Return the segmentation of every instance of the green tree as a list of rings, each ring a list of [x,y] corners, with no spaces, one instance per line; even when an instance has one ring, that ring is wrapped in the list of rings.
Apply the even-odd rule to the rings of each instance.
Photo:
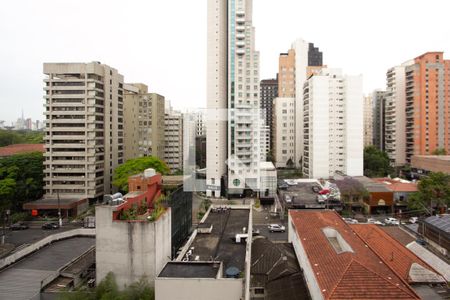
[[[415,193],[408,197],[408,205],[411,209],[422,210],[427,210],[430,208],[429,212],[433,211],[433,207],[440,208],[448,207],[450,204],[450,175],[445,174],[441,172],[431,173],[430,172],[429,176],[425,177],[419,182],[418,187],[418,192]]]
[[[4,130],[0,130],[0,147],[6,146],[14,144],[38,144],[43,143],[44,132],[40,131],[18,131]]]
[[[393,169],[390,165],[388,155],[384,152],[380,150],[373,146],[369,146],[364,149],[364,175],[370,177],[383,177],[389,174],[393,173]]]
[[[0,159],[0,195],[1,207],[5,208],[6,206],[16,212],[21,211],[23,202],[32,201],[38,199],[43,195],[43,154],[39,152],[34,152],[32,153],[19,154]]]
[[[163,175],[169,174],[170,170],[166,164],[161,160],[156,157],[151,156],[147,157],[143,157],[129,160],[114,170],[113,185],[117,187],[122,191],[127,193],[128,189],[128,177],[142,173],[145,169],[152,168],[156,170],[156,172],[160,173]]]
[[[434,150],[432,154],[435,155],[447,155],[447,151],[443,148],[438,148]]]
[[[110,272],[98,285],[95,289],[91,290],[83,291],[66,292],[59,298],[62,300],[155,300],[154,289],[149,284],[147,279],[144,277],[138,281],[126,287],[121,291],[118,287],[114,274]]]

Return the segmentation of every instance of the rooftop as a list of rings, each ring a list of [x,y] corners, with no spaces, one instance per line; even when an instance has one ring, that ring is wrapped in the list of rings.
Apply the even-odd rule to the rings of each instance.
[[[442,161],[450,161],[450,155],[414,155],[414,157],[425,159],[430,159]]]
[[[370,178],[363,176],[357,176],[353,178],[363,184],[364,187],[370,192],[376,193],[385,192],[392,192],[385,184],[378,182],[377,182]]]
[[[417,187],[417,183],[410,182],[405,180],[398,179],[384,178],[373,178],[372,180],[379,183],[383,184],[389,189],[394,192],[417,192],[418,188]]]
[[[369,224],[360,224],[356,225],[351,225],[351,227],[369,246],[379,256],[398,274],[410,283],[428,283],[445,282],[445,279],[432,268],[404,246],[395,240],[379,227],[377,225]]]
[[[305,283],[291,243],[274,243],[262,236],[256,236],[252,243],[251,272],[251,287],[264,287],[266,295],[265,299],[282,300],[299,299],[309,299],[309,294]]]
[[[446,233],[444,234],[450,235],[450,215],[434,215],[436,216],[431,216],[425,219],[423,222],[433,226],[434,227],[444,232]]]
[[[418,295],[413,291],[406,281],[395,273],[352,229],[335,211],[296,211],[290,210],[289,214],[296,231],[298,240],[302,245],[306,253],[316,281],[325,299],[419,299]],[[331,244],[328,237],[335,235],[337,240],[345,251],[337,252]],[[327,236],[325,231],[329,231]]]
[[[161,272],[158,277],[169,278],[217,278],[219,274],[220,267],[220,263],[206,262],[168,262]]]
[[[59,201],[59,205],[58,203],[58,199],[52,198],[44,198],[34,201],[28,202],[23,204],[23,208],[26,209],[56,209],[59,207],[62,209],[71,209],[76,207],[81,203],[87,201],[87,198],[81,197],[83,198],[61,199]]]
[[[189,248],[192,250],[191,259],[202,261],[221,261],[223,264],[223,271],[225,277],[225,271],[230,267],[234,267],[244,272],[245,267],[246,243],[237,243],[233,240],[236,234],[243,233],[243,228],[249,228],[249,209],[237,209],[215,210],[211,209],[203,223],[210,223],[213,227],[211,233],[198,233]]]
[[[17,154],[33,152],[39,152],[43,153],[45,149],[44,148],[44,144],[15,144],[7,146],[3,147],[0,147],[0,157],[9,156],[11,156]]]

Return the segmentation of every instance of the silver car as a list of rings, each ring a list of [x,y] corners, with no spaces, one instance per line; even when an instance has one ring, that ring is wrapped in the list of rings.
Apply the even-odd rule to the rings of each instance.
[[[270,224],[268,227],[269,231],[272,232],[285,232],[285,226],[284,226],[277,224]]]

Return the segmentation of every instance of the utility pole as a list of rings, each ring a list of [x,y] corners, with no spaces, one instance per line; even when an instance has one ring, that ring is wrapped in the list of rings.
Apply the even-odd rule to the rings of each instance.
[[[58,212],[59,222],[59,226],[62,227],[61,209],[60,204],[60,200],[59,191],[57,192],[58,208]]]

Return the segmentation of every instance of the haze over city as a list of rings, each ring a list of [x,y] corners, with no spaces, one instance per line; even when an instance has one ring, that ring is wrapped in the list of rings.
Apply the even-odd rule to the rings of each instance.
[[[43,120],[42,62],[76,62],[99,61],[116,67],[124,75],[127,82],[143,81],[149,84],[150,90],[163,94],[177,108],[206,107],[206,1],[132,1],[125,4],[121,1],[78,1],[74,2],[18,0],[8,3],[8,9],[0,10],[0,33],[3,39],[0,54],[2,88],[0,118],[8,123],[17,119],[23,109],[26,117]],[[304,1],[284,0],[272,1],[256,0],[254,4],[254,24],[256,28],[256,48],[261,54],[261,79],[275,77],[278,69],[278,56],[280,52],[286,52],[296,38],[304,38],[319,47],[324,54],[324,65],[341,68],[348,74],[363,74],[364,93],[368,93],[377,88],[385,88],[386,69],[427,51],[450,51],[450,29],[443,1],[404,1]]]

